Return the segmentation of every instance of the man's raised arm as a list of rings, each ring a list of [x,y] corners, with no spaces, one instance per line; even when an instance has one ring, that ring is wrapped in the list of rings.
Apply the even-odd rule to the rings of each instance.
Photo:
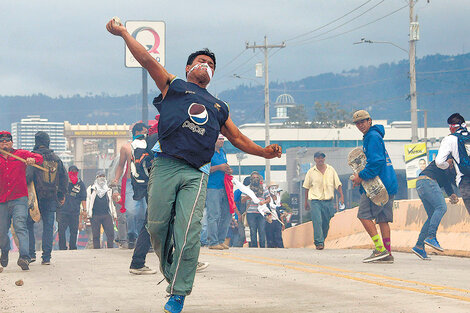
[[[250,139],[241,133],[239,129],[235,125],[229,116],[227,120],[221,129],[221,132],[234,146],[247,153],[263,157],[269,159],[276,157],[281,157],[282,151],[281,147],[275,143],[264,148],[256,144]]]
[[[122,24],[118,24],[112,19],[107,23],[106,28],[111,34],[122,37],[130,51],[137,61],[147,70],[161,92],[163,96],[165,96],[169,85],[171,81],[175,76],[167,72],[165,68],[155,60],[139,42],[129,34],[126,28]]]

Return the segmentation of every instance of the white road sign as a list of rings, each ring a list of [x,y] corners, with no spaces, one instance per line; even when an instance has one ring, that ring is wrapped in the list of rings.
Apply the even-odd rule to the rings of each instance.
[[[156,59],[162,66],[165,66],[165,22],[161,21],[127,21],[125,25],[129,33],[140,43],[146,48],[150,55]],[[141,66],[133,56],[126,45],[125,52],[125,66],[133,68]]]

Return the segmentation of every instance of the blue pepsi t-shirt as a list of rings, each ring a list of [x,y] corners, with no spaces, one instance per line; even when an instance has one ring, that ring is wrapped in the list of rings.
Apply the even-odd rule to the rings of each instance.
[[[165,99],[161,94],[154,99],[153,103],[160,113],[160,118],[158,126],[159,139],[152,150],[159,156],[160,154],[185,160],[189,164],[207,174],[210,172],[210,165],[214,150],[215,143],[218,137],[222,125],[224,125],[229,116],[229,108],[226,103],[214,97],[204,88],[200,87],[196,84],[176,78],[171,81]]]
[[[210,174],[208,181],[207,188],[212,189],[224,189],[225,187],[224,180],[225,176],[225,172],[223,171],[215,171],[211,173]],[[211,166],[214,166],[222,164],[227,163],[227,160],[225,152],[221,148],[219,152],[215,151],[213,156],[211,160]]]

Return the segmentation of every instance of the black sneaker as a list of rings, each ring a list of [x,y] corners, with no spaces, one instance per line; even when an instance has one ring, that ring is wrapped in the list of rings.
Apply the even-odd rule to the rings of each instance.
[[[363,260],[364,263],[367,263],[383,259],[389,256],[390,254],[386,249],[382,252],[378,251],[379,250],[374,250],[371,255]]]
[[[48,261],[44,260],[40,263],[43,265],[50,265],[51,264],[50,260]]]
[[[21,267],[22,270],[29,270],[29,261],[25,259],[21,258],[19,258],[17,262],[17,265]]]
[[[6,250],[2,250],[1,253],[0,261],[0,265],[3,267],[7,267],[9,259],[8,255],[9,253],[10,252]]]

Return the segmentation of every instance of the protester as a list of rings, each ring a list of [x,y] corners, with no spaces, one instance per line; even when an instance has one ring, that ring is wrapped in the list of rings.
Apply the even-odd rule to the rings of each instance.
[[[316,152],[314,155],[315,166],[310,169],[306,174],[303,186],[305,190],[305,210],[311,209],[311,216],[314,233],[314,243],[317,250],[323,250],[325,241],[327,237],[330,225],[330,221],[336,212],[334,203],[335,189],[340,194],[339,203],[344,203],[344,199],[341,182],[335,169],[330,165],[325,163],[325,154],[322,152]]]
[[[86,188],[83,182],[78,176],[79,170],[75,165],[71,165],[68,170],[69,181],[67,191],[65,195],[65,201],[63,205],[59,207],[57,215],[58,215],[59,250],[67,250],[66,241],[66,231],[68,227],[70,233],[69,246],[70,250],[77,250],[77,238],[79,223],[79,219],[81,211],[80,208],[80,204],[85,210],[86,206],[86,199],[87,197]]]
[[[451,175],[448,170],[439,169],[433,161],[422,171],[417,179],[416,185],[416,189],[421,200],[428,217],[421,229],[416,245],[412,248],[412,252],[422,259],[424,260],[429,259],[425,250],[425,244],[437,250],[442,252],[443,250],[436,238],[437,231],[442,218],[448,209],[443,195],[441,189],[443,186],[452,203],[458,203],[458,197],[454,192],[451,183]]]
[[[224,243],[232,217],[230,213],[228,198],[224,182],[225,174],[232,175],[232,170],[228,164],[226,155],[223,149],[224,139],[223,135],[220,134],[215,144],[215,152],[212,157],[211,162],[210,173],[207,185],[206,203],[205,205],[207,212],[207,241],[210,249],[222,250],[230,248]]]
[[[467,129],[464,117],[458,113],[453,113],[447,120],[451,134],[445,137],[441,142],[438,153],[435,160],[438,167],[442,169],[447,169],[451,164],[455,164],[456,176],[456,185],[459,187],[462,198],[469,214],[470,214],[470,159],[469,155],[470,151],[470,135]],[[451,159],[447,157],[451,155]]]
[[[239,213],[239,216],[237,216],[238,231],[239,233],[237,242],[233,242],[233,246],[236,247],[243,247],[244,244],[246,240],[245,228],[246,212],[246,202],[242,203],[241,199],[242,197],[242,193],[240,189],[238,189],[234,191],[234,198],[235,204]],[[245,186],[249,186],[250,184],[250,178],[248,175],[243,181],[243,185]]]
[[[146,126],[141,123],[137,123],[132,129],[134,141],[131,144],[131,179],[134,192],[133,199],[137,201],[144,199],[147,205],[148,199],[148,190],[149,173],[152,165],[153,155],[151,148],[158,140],[158,133],[154,127],[146,134]],[[136,243],[129,271],[133,274],[140,275],[155,274],[158,272],[145,265],[146,256],[151,246],[150,237],[146,227],[147,223],[147,211],[146,209],[144,222],[140,230]]]
[[[250,231],[250,240],[249,247],[253,248],[257,248],[259,243],[259,248],[265,248],[265,241],[266,237],[265,230],[265,218],[263,214],[258,210],[258,206],[269,203],[270,201],[267,192],[265,192],[262,182],[262,176],[257,172],[255,171],[250,174],[250,183],[249,187],[260,201],[257,205],[248,195],[242,195],[241,203],[246,203],[246,216],[248,223]]]
[[[50,137],[46,132],[40,131],[35,134],[35,144],[33,152],[42,155],[44,160],[43,165],[47,170],[47,173],[35,167],[27,167],[27,182],[33,181],[34,183],[43,227],[42,232],[42,265],[50,265],[51,256],[53,245],[53,240],[55,213],[59,205],[64,203],[67,190],[68,176],[64,166],[60,158],[49,148],[50,142]],[[29,248],[31,263],[36,260],[34,225],[34,221],[28,216]]]
[[[146,219],[147,203],[143,193],[147,191],[140,183],[135,184],[137,191],[135,199],[134,196],[134,185],[131,178],[142,174],[136,172],[135,167],[133,170],[132,155],[133,151],[132,144],[136,145],[142,142],[141,137],[146,135],[148,130],[147,126],[142,123],[137,123],[132,130],[133,140],[121,147],[120,152],[119,163],[116,169],[114,180],[112,182],[113,185],[118,185],[120,179],[124,174],[128,178],[123,178],[125,181],[125,189],[121,183],[121,188],[125,194],[124,205],[126,217],[128,236],[128,249],[134,249],[138,235],[144,224]],[[125,167],[127,169],[125,173],[124,172]],[[148,181],[143,183],[147,185]]]
[[[389,201],[382,206],[378,206],[369,199],[366,194],[364,188],[360,186],[360,190],[361,196],[357,216],[374,243],[375,248],[371,255],[362,261],[365,263],[377,261],[393,263],[394,259],[391,253],[391,240],[389,223],[393,222],[393,206],[394,196],[398,191],[397,177],[384,143],[383,138],[385,134],[385,128],[381,125],[372,125],[372,120],[368,112],[364,110],[358,110],[353,115],[353,121],[358,129],[364,134],[363,139],[363,149],[367,159],[366,165],[364,169],[358,173],[355,173],[352,179],[354,187],[360,185],[362,181],[372,179],[377,176],[381,179],[388,193]],[[381,228],[382,240],[378,234],[374,220]]]
[[[93,239],[93,249],[100,249],[100,243],[101,227],[103,227],[107,240],[107,248],[113,248],[114,244],[114,231],[113,218],[115,222],[117,218],[114,204],[112,200],[112,189],[108,187],[105,172],[101,170],[97,172],[94,184],[87,188],[87,198],[86,202],[87,208],[87,215],[90,219]]]
[[[149,185],[149,205],[148,228],[154,248],[160,260],[160,268],[169,284],[167,291],[171,296],[163,309],[167,312],[182,312],[185,296],[191,293],[197,265],[200,247],[201,220],[206,196],[207,182],[215,143],[220,132],[236,147],[248,153],[268,158],[280,157],[282,152],[278,144],[262,148],[241,133],[230,119],[228,105],[209,94],[206,88],[215,69],[215,55],[207,50],[195,52],[188,58],[186,69],[187,82],[177,78],[165,70],[134,37],[129,34],[124,26],[113,19],[107,25],[107,30],[114,35],[122,37],[133,56],[147,70],[161,92],[160,96],[155,99],[154,103],[161,115],[158,128],[159,132],[159,140],[153,150],[158,154],[152,168]]]
[[[19,245],[19,257],[17,264],[24,270],[29,270],[30,257],[29,252],[29,237],[27,228],[28,208],[28,192],[26,178],[26,165],[43,164],[43,157],[39,154],[29,152],[25,150],[13,149],[13,142],[11,133],[2,130],[0,133],[0,234],[0,248],[1,252],[0,261],[0,268],[7,267],[9,261],[10,241],[8,234],[12,220]],[[7,154],[9,153],[16,156],[26,161],[23,162]]]
[[[267,217],[265,224],[265,229],[267,245],[268,248],[284,248],[282,236],[282,232],[283,224],[280,219],[281,215],[281,201],[279,189],[279,185],[274,182],[270,182],[268,186],[269,208],[272,212],[269,217]]]
[[[128,240],[127,221],[126,217],[125,206],[122,200],[121,192],[125,194],[125,190],[122,191],[122,187],[127,181],[126,175],[123,175],[124,183],[121,179],[122,185],[113,182],[117,168],[120,160],[120,155],[114,158],[108,170],[107,177],[107,181],[111,182],[110,187],[113,193],[113,201],[115,205],[117,217],[117,232],[115,237],[115,241],[120,249],[128,249]],[[92,247],[92,242],[90,246]]]

